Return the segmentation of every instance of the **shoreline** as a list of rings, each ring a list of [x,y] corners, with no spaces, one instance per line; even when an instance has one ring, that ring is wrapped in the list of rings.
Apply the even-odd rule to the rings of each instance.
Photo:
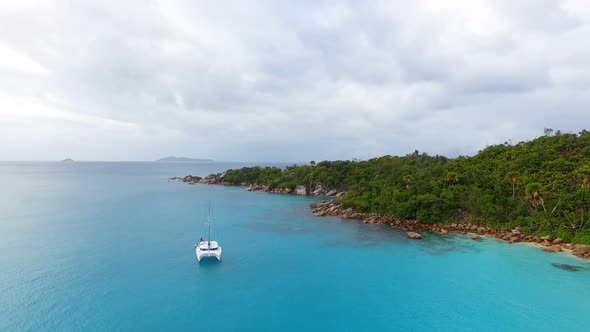
[[[290,188],[278,188],[270,189],[269,185],[242,183],[238,184],[223,182],[223,174],[219,176],[215,174],[210,174],[204,177],[188,175],[183,177],[172,177],[168,180],[177,180],[191,185],[198,184],[220,185],[248,187],[246,191],[256,191],[272,193],[291,194],[305,196],[332,196],[338,198],[342,198],[347,193],[344,191],[335,189],[327,188],[319,184],[313,186],[297,185],[294,189]]]
[[[310,206],[313,214],[318,217],[329,216],[341,217],[343,219],[356,219],[361,221],[366,224],[385,224],[397,228],[421,235],[419,232],[429,231],[443,234],[456,233],[467,235],[474,235],[469,238],[475,241],[481,240],[481,236],[502,240],[510,244],[517,243],[523,243],[537,246],[547,253],[562,252],[570,253],[575,256],[586,259],[590,259],[590,246],[581,244],[566,243],[560,238],[555,238],[550,235],[539,237],[526,234],[520,226],[509,230],[497,229],[470,223],[452,223],[448,224],[438,223],[423,223],[417,220],[406,220],[394,217],[385,216],[377,213],[361,213],[355,212],[352,208],[344,209],[338,201],[332,200],[324,200],[317,203],[311,203]]]
[[[310,187],[299,185],[294,189],[288,188],[276,188],[271,190],[268,185],[250,184],[246,183],[236,184],[223,182],[222,177],[212,173],[205,177],[194,176],[176,177],[169,178],[169,180],[177,180],[183,183],[234,186],[248,187],[246,191],[258,191],[270,193],[309,196],[331,196],[336,198],[331,200],[323,200],[318,203],[313,203],[309,205],[314,216],[320,217],[327,216],[333,216],[345,219],[353,219],[360,220],[366,224],[384,224],[407,231],[409,239],[420,239],[424,237],[418,232],[429,231],[443,234],[458,233],[465,235],[474,235],[470,238],[475,241],[480,241],[482,236],[498,239],[510,243],[523,243],[537,246],[547,253],[564,252],[586,260],[590,260],[590,245],[566,243],[560,238],[555,238],[551,235],[539,237],[525,233],[521,226],[509,230],[492,228],[485,226],[469,223],[460,223],[454,222],[449,224],[439,223],[424,223],[417,220],[410,220],[387,216],[377,213],[358,213],[351,208],[343,209],[338,199],[345,196],[347,192],[326,188],[320,185]]]

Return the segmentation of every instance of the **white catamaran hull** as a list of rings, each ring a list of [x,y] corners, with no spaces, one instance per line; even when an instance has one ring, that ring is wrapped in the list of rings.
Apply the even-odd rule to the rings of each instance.
[[[196,257],[199,262],[204,258],[209,257],[215,257],[219,262],[221,259],[222,249],[216,241],[201,241],[196,247]]]

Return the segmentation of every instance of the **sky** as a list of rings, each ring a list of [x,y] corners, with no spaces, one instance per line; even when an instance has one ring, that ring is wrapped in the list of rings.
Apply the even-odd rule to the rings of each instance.
[[[527,140],[543,134],[544,127],[574,133],[590,127],[590,1],[585,0],[351,1],[173,1],[18,1],[0,0],[0,160],[58,160],[68,157],[77,160],[152,160],[171,155],[229,161],[294,161],[369,158],[384,155],[404,155],[416,150],[450,157],[473,154],[489,145]]]

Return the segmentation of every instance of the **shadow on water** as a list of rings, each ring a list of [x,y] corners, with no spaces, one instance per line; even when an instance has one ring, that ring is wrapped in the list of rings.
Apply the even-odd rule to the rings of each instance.
[[[199,269],[206,271],[213,271],[221,268],[221,263],[222,265],[223,261],[219,261],[215,258],[203,258],[200,262],[195,259],[195,261]]]
[[[445,235],[429,232],[421,232],[425,237],[421,240],[411,240],[407,238],[406,230],[395,228],[385,225],[366,225],[359,223],[357,229],[352,238],[341,239],[341,238],[325,241],[322,247],[362,248],[373,247],[381,247],[390,245],[411,244],[418,245],[420,249],[427,254],[436,256],[445,255],[452,252],[480,252],[481,250],[476,242],[468,241],[465,237],[454,234],[452,235]]]
[[[432,232],[423,232],[424,237],[423,241],[426,245],[422,247],[422,251],[430,255],[439,256],[445,255],[454,252],[480,252],[481,250],[480,246],[475,241],[467,241],[468,239],[463,236],[455,234],[446,235]]]
[[[331,239],[324,242],[322,247],[329,248],[337,247],[342,248],[362,248],[381,247],[393,245],[417,245],[421,251],[429,255],[439,256],[448,254],[454,252],[481,252],[478,244],[461,235],[446,235],[429,232],[421,232],[425,237],[421,240],[408,240],[406,230],[396,228],[386,225],[366,225],[359,222],[351,237]]]
[[[384,245],[383,241],[369,236],[364,237],[362,236],[357,236],[354,240],[346,239],[333,239],[322,242],[324,243],[319,247],[324,248],[365,248],[380,247]]]
[[[551,265],[557,268],[570,272],[577,272],[584,269],[583,267],[579,266],[572,265],[560,263],[552,263]]]
[[[402,238],[401,234],[396,232],[392,232],[391,228],[385,225],[365,225],[361,223],[353,224],[349,221],[346,221],[353,233],[343,239],[342,237],[334,238],[324,241],[321,247],[326,248],[363,248],[382,247],[398,243]],[[338,227],[342,227],[344,225],[335,225]]]
[[[292,216],[297,216],[301,214],[301,207],[296,206],[292,207],[282,208],[280,213],[275,209],[258,214],[249,216],[238,226],[255,232],[270,233],[283,236],[295,234],[304,235],[308,234],[321,233],[321,229],[310,227],[306,222],[300,222],[308,216],[304,215],[299,218]]]
[[[333,226],[338,227],[338,231],[333,232],[321,244],[321,248],[375,248],[396,245],[418,245],[419,249],[429,255],[440,256],[455,252],[467,252],[476,253],[482,250],[476,242],[457,234],[446,235],[432,232],[422,232],[424,239],[417,241],[407,239],[407,230],[395,228],[388,225],[376,224],[368,225],[356,220],[346,220],[335,217],[329,217],[322,219],[313,219],[313,222],[320,222],[327,227]],[[254,216],[250,216],[249,220],[239,226],[257,232],[271,233],[283,236],[320,234],[325,235],[330,231],[323,227],[311,227],[307,221],[301,222],[306,219],[305,215],[300,221],[292,217],[301,214],[301,207],[296,206],[292,207],[281,207],[281,213],[277,213],[276,208]]]
[[[259,232],[270,233],[278,235],[304,234],[318,233],[312,229],[295,224],[287,224],[289,223],[277,224],[269,223],[257,221],[253,221],[239,226],[247,229],[252,231]]]

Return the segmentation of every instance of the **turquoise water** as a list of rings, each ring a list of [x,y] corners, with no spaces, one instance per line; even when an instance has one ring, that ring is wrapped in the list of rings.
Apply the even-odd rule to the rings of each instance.
[[[408,241],[403,232],[381,225],[366,225],[333,217],[314,218],[306,207],[313,198],[248,192],[238,187],[213,187],[215,226],[214,233],[223,247],[223,262],[196,263],[193,244],[203,235],[209,185],[187,185],[166,179],[171,176],[188,174],[201,175],[240,165],[216,164],[88,163],[0,163],[0,330],[112,330],[291,331],[314,330],[349,331],[372,330],[423,331],[590,331],[590,264],[565,254],[548,254],[524,244],[511,245],[491,239],[477,243],[464,237],[427,234],[423,241]],[[578,273],[555,268],[551,263],[563,263],[583,267]]]

